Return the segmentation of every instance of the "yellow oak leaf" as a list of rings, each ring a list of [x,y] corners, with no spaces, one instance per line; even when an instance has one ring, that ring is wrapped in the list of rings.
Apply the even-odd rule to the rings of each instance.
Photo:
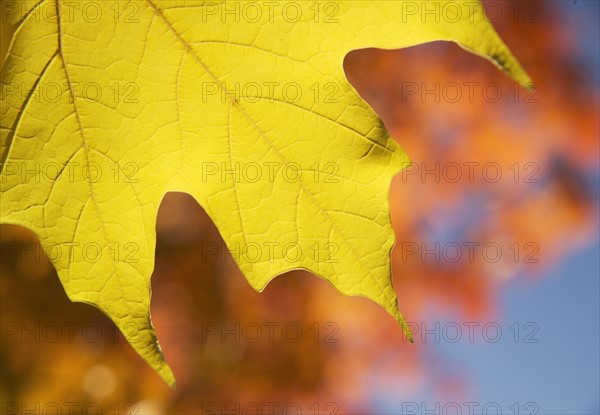
[[[383,306],[411,336],[398,307],[391,281],[390,252],[395,241],[387,205],[390,179],[410,162],[369,105],[363,101],[344,76],[343,60],[348,51],[370,47],[396,49],[437,40],[454,41],[469,51],[487,58],[524,86],[530,80],[487,20],[480,4],[473,1],[337,1],[213,2],[174,0],[87,1],[21,0],[2,2],[3,44],[8,43],[6,26],[12,34],[1,72],[1,222],[24,226],[36,232],[70,299],[96,305],[116,323],[133,347],[171,386],[175,379],[161,352],[150,319],[150,282],[154,260],[156,211],[167,191],[190,193],[210,215],[243,273],[255,290],[261,290],[277,275],[293,269],[306,269],[330,282],[342,293],[367,297]]]

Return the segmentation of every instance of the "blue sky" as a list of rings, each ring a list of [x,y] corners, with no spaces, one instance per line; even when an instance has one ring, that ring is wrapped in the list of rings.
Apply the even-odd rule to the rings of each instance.
[[[376,413],[415,415],[436,414],[441,415],[495,413],[517,415],[600,415],[600,239],[596,239],[591,245],[567,257],[560,265],[537,278],[529,277],[516,278],[500,288],[498,294],[500,315],[492,322],[503,330],[498,342],[482,341],[482,329],[475,329],[475,342],[470,342],[465,330],[458,343],[427,341],[427,353],[433,362],[427,362],[426,369],[434,372],[448,370],[467,380],[471,388],[469,397],[441,398],[433,386],[415,396],[392,396],[374,391],[378,405]],[[438,320],[442,326],[448,323],[462,320],[432,312],[429,328]],[[423,406],[415,409],[407,404],[407,399]],[[514,334],[518,326],[519,332],[517,340]],[[435,368],[441,361],[444,367]],[[453,402],[458,403],[458,407],[451,407]]]
[[[523,407],[527,402],[535,402],[539,408],[538,414],[599,414],[600,369],[599,350],[600,307],[599,303],[600,283],[599,255],[600,242],[596,241],[593,246],[571,256],[546,276],[534,283],[515,280],[504,287],[500,296],[503,315],[501,325],[504,329],[517,321],[522,329],[526,322],[534,322],[540,329],[531,339],[538,339],[539,343],[527,343],[523,341],[526,334],[533,334],[533,326],[521,331],[519,343],[513,339],[514,331],[508,333],[497,343],[457,343],[455,348],[444,342],[436,346],[442,349],[447,358],[464,364],[476,388],[476,400],[480,402],[497,402],[506,410],[515,402],[520,403],[522,412],[527,413]]]

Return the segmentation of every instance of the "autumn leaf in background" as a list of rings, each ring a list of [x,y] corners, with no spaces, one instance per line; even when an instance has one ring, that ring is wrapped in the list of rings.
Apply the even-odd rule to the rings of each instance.
[[[445,19],[407,9],[407,2],[282,3],[268,15],[254,3],[255,18],[225,23],[218,4],[202,2],[151,0],[119,3],[85,1],[70,5],[57,1],[7,2],[2,9],[14,34],[2,68],[2,222],[23,226],[36,232],[70,299],[98,306],[119,327],[132,346],[172,386],[175,380],[161,353],[150,318],[150,279],[153,272],[157,209],[168,191],[190,193],[212,219],[239,267],[255,290],[261,291],[274,276],[296,269],[305,269],[331,282],[343,294],[366,297],[382,305],[403,327],[409,338],[409,329],[397,308],[397,298],[391,284],[390,252],[395,241],[388,210],[388,191],[393,176],[410,164],[406,155],[389,135],[379,118],[346,79],[342,62],[349,51],[371,47],[395,49],[438,40],[452,40],[471,52],[486,57],[525,87],[531,82],[488,22],[481,7],[473,2],[438,2],[434,4],[453,18]]]

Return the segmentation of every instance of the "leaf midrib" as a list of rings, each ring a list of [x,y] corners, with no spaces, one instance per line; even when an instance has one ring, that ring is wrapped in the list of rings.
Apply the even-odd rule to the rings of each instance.
[[[192,55],[194,59],[218,85],[222,88],[223,84],[219,79],[200,58],[185,39],[177,32],[174,27],[167,19],[159,8],[150,0],[145,0],[150,7],[176,37],[185,49]],[[360,260],[363,256],[357,251],[351,239],[346,238],[341,230],[335,225],[335,221],[332,219],[327,210],[322,207],[307,188],[301,178],[298,182],[307,195],[323,214],[327,217],[332,229],[336,231],[348,244],[355,257],[359,259],[358,263],[363,263]],[[228,92],[224,91],[229,100],[231,105],[236,107],[254,128],[259,135],[266,141],[284,163],[288,161],[285,158],[280,152],[266,136],[266,135],[258,126],[246,112],[237,100]],[[319,115],[328,119],[345,128],[350,128],[321,114],[310,112],[315,115]],[[352,129],[353,131],[374,144],[380,144],[373,141],[363,135]],[[384,288],[378,279],[374,279],[375,283]],[[369,275],[371,270],[363,265]],[[299,230],[297,226],[297,238],[299,239]],[[392,153],[392,151],[386,147],[384,148]],[[307,108],[302,109],[309,111]]]

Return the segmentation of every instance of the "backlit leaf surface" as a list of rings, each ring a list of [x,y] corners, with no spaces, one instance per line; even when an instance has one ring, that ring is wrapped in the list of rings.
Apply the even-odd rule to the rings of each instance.
[[[166,191],[189,192],[212,218],[238,265],[254,288],[261,291],[274,276],[301,267],[331,282],[343,294],[364,296],[382,305],[411,336],[398,309],[390,278],[390,253],[394,240],[388,208],[388,192],[391,178],[409,163],[407,156],[387,132],[380,119],[345,79],[342,60],[349,51],[369,47],[396,49],[437,40],[454,41],[469,51],[488,58],[524,86],[529,79],[485,18],[481,6],[474,2],[431,2],[426,14],[425,2],[385,1],[227,3],[171,0],[112,2],[43,0],[3,2],[3,20],[13,33],[2,69],[1,148],[1,222],[28,227],[38,234],[71,300],[97,305],[119,326],[130,343],[171,386],[175,380],[162,355],[150,321],[150,281],[154,260],[156,212]]]

